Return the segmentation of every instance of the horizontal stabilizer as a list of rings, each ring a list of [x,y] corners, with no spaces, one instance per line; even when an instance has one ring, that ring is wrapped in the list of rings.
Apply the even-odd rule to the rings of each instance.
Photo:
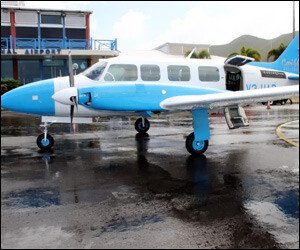
[[[288,79],[291,80],[299,80],[299,75],[296,76],[292,75],[294,76],[289,76]]]
[[[289,86],[270,88],[249,90],[245,91],[230,91],[221,93],[201,95],[185,95],[168,98],[161,102],[160,105],[163,108],[167,110],[190,110],[196,108],[208,108],[210,109],[218,107],[226,107],[231,105],[248,104],[268,101],[282,99],[287,99],[292,97],[299,96],[299,88],[298,84],[293,86]]]

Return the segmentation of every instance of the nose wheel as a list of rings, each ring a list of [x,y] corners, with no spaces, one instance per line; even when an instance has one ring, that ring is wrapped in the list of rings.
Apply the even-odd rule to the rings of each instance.
[[[42,150],[47,150],[51,149],[54,144],[54,138],[49,134],[48,133],[48,127],[52,124],[45,123],[41,125],[40,126],[44,129],[43,133],[38,136],[36,142],[38,147]]]
[[[137,132],[141,133],[145,133],[149,130],[150,126],[150,122],[148,121],[149,120],[143,117],[139,118],[138,118],[135,123],[135,128]]]
[[[38,147],[42,150],[47,150],[51,149],[52,145],[53,147],[54,142],[54,138],[49,134],[46,135],[46,137],[45,139],[44,133],[42,134],[40,134],[37,138],[36,142]]]

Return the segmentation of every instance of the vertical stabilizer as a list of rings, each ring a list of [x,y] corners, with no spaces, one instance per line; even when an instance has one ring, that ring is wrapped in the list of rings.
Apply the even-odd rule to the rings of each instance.
[[[296,74],[299,74],[299,35],[297,35],[290,43],[288,46],[276,61],[268,63],[264,62],[254,62],[248,63],[251,65],[267,68],[273,69],[275,70],[284,71]]]

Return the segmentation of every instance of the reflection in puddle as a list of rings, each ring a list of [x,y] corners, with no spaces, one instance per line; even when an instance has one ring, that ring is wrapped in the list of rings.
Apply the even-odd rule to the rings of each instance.
[[[132,230],[138,227],[143,226],[147,224],[160,222],[164,220],[160,216],[156,215],[145,215],[140,218],[138,218],[131,220],[127,220],[123,218],[117,220],[113,220],[105,226],[103,226],[97,234],[96,237],[99,237],[102,233],[109,232],[123,232],[128,230]]]
[[[38,188],[34,189],[28,189],[23,191],[17,192],[11,192],[7,194],[4,200],[4,202],[7,206],[17,208],[39,207],[45,207],[53,205],[60,205],[60,201],[59,194],[58,190],[47,188]]]
[[[287,215],[298,219],[299,217],[299,193],[294,190],[290,190],[285,192],[280,193],[278,198],[275,200],[275,204],[279,207],[281,211],[285,213]]]
[[[280,209],[274,204],[270,202],[249,201],[243,206],[260,221],[268,227],[268,231],[273,235],[274,235],[278,242],[285,245],[289,248],[293,248],[298,249],[299,245],[299,220],[295,218],[288,216]]]

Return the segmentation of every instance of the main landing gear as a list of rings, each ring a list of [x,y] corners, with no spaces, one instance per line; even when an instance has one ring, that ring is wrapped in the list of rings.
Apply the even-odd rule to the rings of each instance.
[[[209,144],[210,132],[209,125],[208,110],[206,109],[195,109],[197,110],[192,110],[194,132],[189,135],[186,139],[186,148],[189,153],[193,155],[202,155],[207,149]]]
[[[185,143],[187,151],[191,154],[194,155],[201,155],[207,150],[209,143],[210,136],[209,121],[208,110],[206,109],[194,109],[196,110],[192,110],[193,122],[194,132],[189,135],[186,139],[186,143]],[[135,125],[135,129],[136,129],[138,133],[144,134],[148,131],[150,127],[150,123],[146,118],[142,117],[136,120]]]
[[[45,122],[45,123],[40,125],[43,129],[43,133],[38,136],[36,142],[38,147],[42,150],[50,150],[54,143],[54,138],[49,134],[48,133],[48,127],[52,124],[50,123]]]
[[[141,117],[142,118],[138,118],[135,123],[135,128],[138,133],[145,133],[149,130],[150,126],[150,123],[147,118]]]

